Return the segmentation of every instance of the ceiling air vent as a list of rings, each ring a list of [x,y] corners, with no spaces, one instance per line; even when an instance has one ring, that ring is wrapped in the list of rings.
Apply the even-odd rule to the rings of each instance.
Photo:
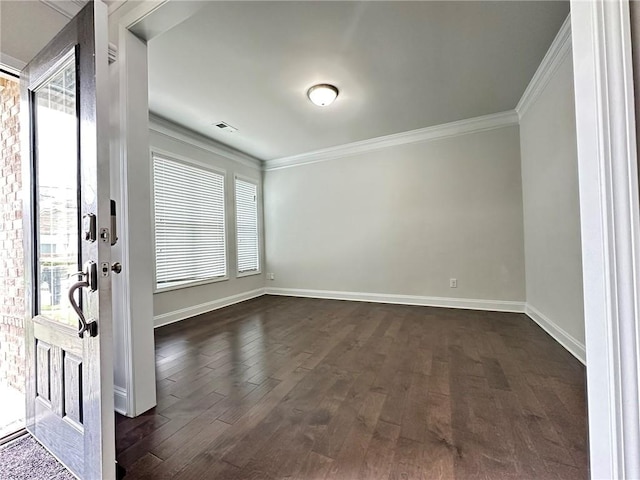
[[[233,133],[238,131],[238,129],[223,121],[219,121],[221,122],[215,122],[213,125],[217,130],[222,131],[229,133]]]

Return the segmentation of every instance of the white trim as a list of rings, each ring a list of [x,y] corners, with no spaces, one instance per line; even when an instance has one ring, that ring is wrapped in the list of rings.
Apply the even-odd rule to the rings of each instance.
[[[435,140],[511,126],[518,124],[518,116],[514,109],[509,111],[467,119],[420,129],[384,136],[323,149],[292,156],[264,161],[264,170],[267,171],[331,160],[347,156],[365,153],[395,146]]]
[[[150,113],[149,118],[149,127],[152,131],[188,145],[228,159],[249,167],[257,169],[262,169],[262,162],[255,158],[230,148],[206,137],[174,123]]]
[[[124,384],[127,394],[127,414],[133,417],[156,405],[155,364],[152,324],[153,304],[152,284],[146,273],[152,269],[152,259],[145,254],[135,253],[132,246],[148,239],[142,237],[140,223],[142,214],[141,205],[147,205],[150,211],[150,191],[144,195],[146,202],[141,202],[140,189],[150,189],[151,161],[140,162],[141,157],[148,155],[149,141],[147,94],[147,46],[121,25],[117,28],[119,55],[118,61],[110,66],[113,104],[113,118],[118,120],[112,125],[116,132],[113,136],[112,153],[118,156],[113,160],[119,164],[120,190],[120,239],[117,245],[121,248],[121,262],[123,266],[120,281],[123,287],[116,293],[117,299],[122,305],[122,327]],[[138,184],[143,177],[140,168],[146,168],[149,183]],[[150,213],[143,216],[150,219]]]
[[[154,259],[154,283],[153,294],[159,294],[171,291],[179,290],[187,288],[205,285],[227,281],[231,278],[226,273],[225,276],[215,277],[198,280],[185,281],[181,283],[168,286],[158,287],[155,273],[156,269],[156,262]],[[228,263],[225,258],[225,264],[228,270]],[[155,245],[154,247],[154,253],[155,251]],[[225,251],[227,250],[225,245]],[[155,233],[155,226],[154,231]]]
[[[226,182],[227,170],[218,166],[183,155],[151,145],[150,150],[151,160],[152,164],[155,156],[162,157],[165,159],[175,161],[183,164],[212,172],[224,176]],[[152,181],[153,179],[153,165],[151,171]]]
[[[127,416],[128,412],[128,397],[126,389],[120,386],[114,385],[114,408],[117,413]]]
[[[132,357],[133,341],[133,309],[131,297],[130,278],[130,271],[129,267],[131,254],[130,250],[129,205],[129,173],[128,166],[129,162],[125,142],[121,140],[126,138],[126,131],[128,124],[130,104],[127,100],[128,93],[126,72],[118,66],[117,75],[117,81],[111,81],[112,92],[118,103],[119,125],[118,136],[120,142],[118,146],[117,158],[119,173],[120,198],[116,206],[119,219],[119,226],[121,261],[124,267],[121,273],[122,288],[116,291],[120,298],[120,306],[123,316],[122,327],[124,346],[122,344],[123,362],[126,375],[125,380],[125,391],[132,394],[124,397],[125,405],[123,409],[125,414],[135,414],[136,409],[135,400],[135,370]]]
[[[267,287],[264,292],[268,295],[273,295],[353,301],[410,305],[463,309],[520,313],[525,313],[525,302],[511,301],[475,299],[421,296],[397,294],[390,294],[355,292],[301,289],[283,288],[273,288]]]
[[[183,320],[195,316],[225,307],[261,296],[265,294],[265,288],[261,288],[241,293],[220,299],[185,308],[162,314],[154,316],[154,328],[156,328]]]
[[[49,0],[40,0],[40,2],[51,8],[53,10],[62,15],[68,19],[72,19],[84,6],[86,2],[78,0],[59,1]]]
[[[15,75],[19,77],[21,72],[26,65],[26,63],[18,59],[8,55],[0,52],[0,66],[1,66],[10,73]]]
[[[14,74],[5,73],[9,71],[10,70],[6,69],[3,70],[2,71],[3,67],[0,63],[0,78],[18,83],[20,82],[20,78],[19,77],[15,78]],[[0,87],[0,91],[2,91],[2,87]]]
[[[588,2],[571,0],[572,34],[580,199],[587,375],[591,478],[640,479],[640,421],[639,417],[640,333],[640,215],[638,201],[638,167],[637,162],[631,32],[628,1],[595,0]]]
[[[236,278],[241,278],[248,277],[256,275],[261,275],[263,271],[259,270],[250,270],[252,271],[248,271],[240,273],[236,273]],[[237,241],[236,244],[237,246]]]
[[[586,354],[585,345],[563,329],[533,306],[527,303],[525,306],[525,313],[528,316],[584,365],[586,365]]]
[[[108,15],[110,16],[114,13],[125,4],[128,0],[122,0],[116,1],[118,0],[107,1],[108,9]]]
[[[571,52],[571,26],[570,15],[568,15],[548,50],[517,105],[515,109],[521,120],[527,110],[537,99],[541,94],[566,56]]]

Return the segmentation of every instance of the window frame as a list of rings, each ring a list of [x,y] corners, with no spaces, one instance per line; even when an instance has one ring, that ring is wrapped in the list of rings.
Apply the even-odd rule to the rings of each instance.
[[[228,219],[227,174],[226,170],[208,164],[197,160],[157,148],[150,149],[151,205],[152,239],[151,237],[153,256],[153,294],[160,293],[198,286],[227,281],[230,279],[229,272],[229,244]],[[175,285],[163,287],[158,287],[157,276],[156,236],[155,186],[154,163],[156,156],[185,165],[210,171],[223,177],[223,197],[225,202],[223,219],[224,223],[224,244],[225,259],[224,263],[226,272],[224,276],[186,282]]]
[[[262,251],[263,251],[261,239],[262,239],[262,223],[261,219],[262,215],[261,202],[261,184],[260,180],[239,174],[234,174],[233,179],[233,208],[235,244],[235,266],[236,278],[242,278],[262,274]],[[236,179],[256,186],[256,207],[257,227],[258,269],[245,272],[239,272],[238,263],[238,224],[237,207],[236,184]]]

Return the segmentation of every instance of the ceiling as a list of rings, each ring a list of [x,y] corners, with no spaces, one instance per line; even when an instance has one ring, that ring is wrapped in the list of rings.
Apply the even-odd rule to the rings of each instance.
[[[550,1],[336,2],[231,2],[200,3],[198,13],[149,41],[150,111],[262,160],[286,157],[319,149],[513,109],[517,103],[570,10],[567,2]],[[312,105],[306,97],[307,88],[317,83],[333,83],[341,92],[334,105],[323,108]],[[212,124],[223,120],[239,130],[234,133],[218,132]]]
[[[149,43],[150,111],[262,160],[291,156],[329,147],[507,110],[514,108],[569,11],[568,2],[553,1],[525,2],[518,1],[370,2],[191,2],[180,0],[158,9],[155,15],[168,14],[157,25]],[[18,68],[32,58],[83,4],[85,0],[1,1],[0,6],[0,61]],[[319,109],[306,99],[306,90],[315,83],[334,83],[341,91],[337,101],[329,107]],[[216,131],[212,124],[224,121],[240,130],[232,134]],[[170,6],[193,4],[192,9],[182,6],[182,15],[197,13],[184,21]]]
[[[53,38],[81,7],[81,2],[71,1],[14,1],[0,0],[0,43],[1,61],[9,66],[19,70],[29,61]]]
[[[21,70],[90,0],[0,0],[0,63],[13,70]],[[110,15],[126,4],[127,0],[102,0],[107,4]],[[131,8],[135,7],[136,1],[131,1]]]

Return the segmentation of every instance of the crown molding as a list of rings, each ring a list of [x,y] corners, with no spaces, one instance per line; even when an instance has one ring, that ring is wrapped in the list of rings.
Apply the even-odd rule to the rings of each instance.
[[[537,99],[545,88],[559,66],[564,59],[571,51],[571,23],[569,14],[565,20],[530,82],[523,94],[515,109],[520,119],[522,118],[528,109]]]
[[[47,0],[40,0],[40,2],[46,5],[58,13],[64,16],[69,19],[73,18],[82,8],[87,2],[82,0],[69,0],[65,1]]]
[[[347,156],[355,155],[378,150],[394,146],[431,141],[451,137],[490,130],[518,124],[518,114],[513,110],[477,117],[429,127],[365,140],[309,152],[302,154],[264,161],[264,171],[281,169],[335,159]]]
[[[109,17],[111,15],[126,3],[127,3],[128,0],[102,0],[107,4],[108,8],[108,13]]]
[[[26,65],[26,63],[20,60],[13,57],[0,52],[0,67],[1,67],[11,74],[19,77],[21,71]]]
[[[262,169],[262,162],[256,158],[232,149],[207,137],[165,119],[154,114],[149,113],[149,126],[150,130],[178,141],[236,162],[252,168]]]

